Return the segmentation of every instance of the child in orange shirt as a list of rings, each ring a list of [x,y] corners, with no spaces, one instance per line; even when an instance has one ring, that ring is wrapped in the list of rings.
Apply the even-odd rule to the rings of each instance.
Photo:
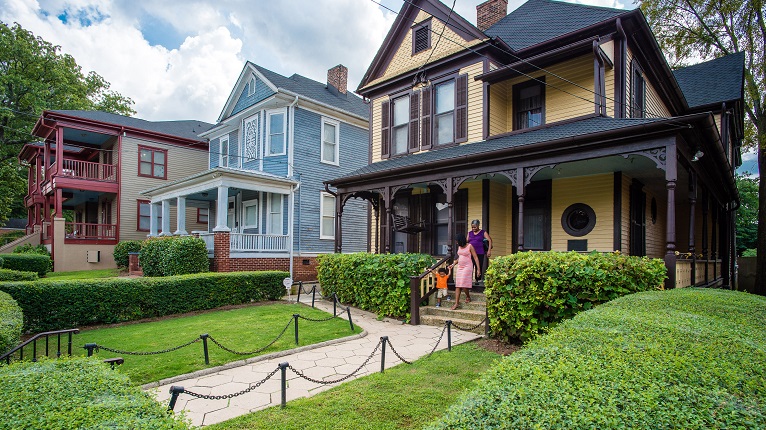
[[[447,296],[448,292],[447,282],[451,272],[451,267],[449,266],[449,270],[443,267],[439,268],[436,275],[437,301],[436,307],[441,307],[442,299]]]

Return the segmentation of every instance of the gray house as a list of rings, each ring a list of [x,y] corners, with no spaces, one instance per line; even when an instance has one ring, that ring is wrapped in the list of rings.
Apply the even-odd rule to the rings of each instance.
[[[369,163],[368,106],[361,98],[347,90],[347,70],[342,64],[328,70],[328,83],[321,83],[296,74],[286,77],[247,61],[214,127],[200,135],[209,141],[208,170],[141,192],[151,199],[150,235],[194,233],[205,240],[215,271],[262,270],[287,270],[295,280],[316,280],[316,255],[335,252],[336,214],[340,204],[333,190],[324,186],[323,181],[346,174]],[[362,200],[344,201],[345,233],[341,248],[345,252],[366,251],[368,247],[368,204]],[[197,222],[207,224],[207,230],[186,232],[186,206],[197,207]],[[170,227],[170,206],[175,206],[177,225]]]

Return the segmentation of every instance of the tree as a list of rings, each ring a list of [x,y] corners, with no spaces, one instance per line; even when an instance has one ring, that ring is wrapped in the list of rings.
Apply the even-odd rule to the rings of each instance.
[[[10,26],[0,21],[0,225],[12,215],[26,217],[21,202],[26,192],[27,170],[18,166],[17,157],[23,145],[35,141],[30,132],[43,110],[66,109],[99,110],[126,115],[134,114],[132,100],[110,89],[110,84],[94,71],[84,75],[80,67],[72,56],[60,53],[60,48],[34,35],[17,24]],[[15,206],[18,213],[11,213]]]
[[[759,188],[759,178],[752,178],[744,176],[738,176],[736,180],[741,202],[741,205],[737,212],[736,223],[736,232],[737,252],[740,256],[746,249],[755,249],[757,245],[758,205],[759,199],[758,186]]]
[[[744,147],[757,149],[759,172],[766,172],[766,100],[765,96],[766,80],[766,59],[764,52],[766,41],[766,24],[764,20],[765,11],[763,0],[643,0],[641,6],[663,50],[671,55],[671,63],[677,65],[694,58],[710,59],[741,51],[745,52],[745,94],[746,132]],[[756,293],[766,295],[766,197],[766,181],[759,181],[759,189],[757,246]]]

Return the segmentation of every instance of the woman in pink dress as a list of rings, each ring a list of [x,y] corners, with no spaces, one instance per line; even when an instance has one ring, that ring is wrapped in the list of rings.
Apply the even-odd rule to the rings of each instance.
[[[472,287],[472,278],[474,270],[473,263],[474,259],[478,261],[476,252],[472,245],[467,243],[465,235],[457,234],[456,241],[458,245],[457,258],[450,267],[458,266],[454,276],[456,291],[456,300],[455,304],[451,309],[457,309],[460,304],[460,299],[461,291],[465,290],[466,303],[471,302],[469,292]]]

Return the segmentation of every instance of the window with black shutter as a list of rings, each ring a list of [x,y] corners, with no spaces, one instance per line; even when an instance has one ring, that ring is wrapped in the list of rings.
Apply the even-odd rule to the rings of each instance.
[[[646,85],[643,71],[635,60],[631,64],[631,113],[631,118],[645,118],[646,102]]]
[[[513,107],[514,113],[514,130],[524,129],[539,126],[545,124],[545,98],[544,83],[537,80],[534,80],[515,85],[513,90],[514,96],[514,103]]]
[[[391,152],[390,143],[390,103],[387,101],[382,103],[381,110],[381,158],[385,159],[390,157]]]
[[[426,50],[431,47],[431,33],[430,20],[414,27],[412,36],[413,40],[413,45],[412,54],[414,55],[418,53]]]

